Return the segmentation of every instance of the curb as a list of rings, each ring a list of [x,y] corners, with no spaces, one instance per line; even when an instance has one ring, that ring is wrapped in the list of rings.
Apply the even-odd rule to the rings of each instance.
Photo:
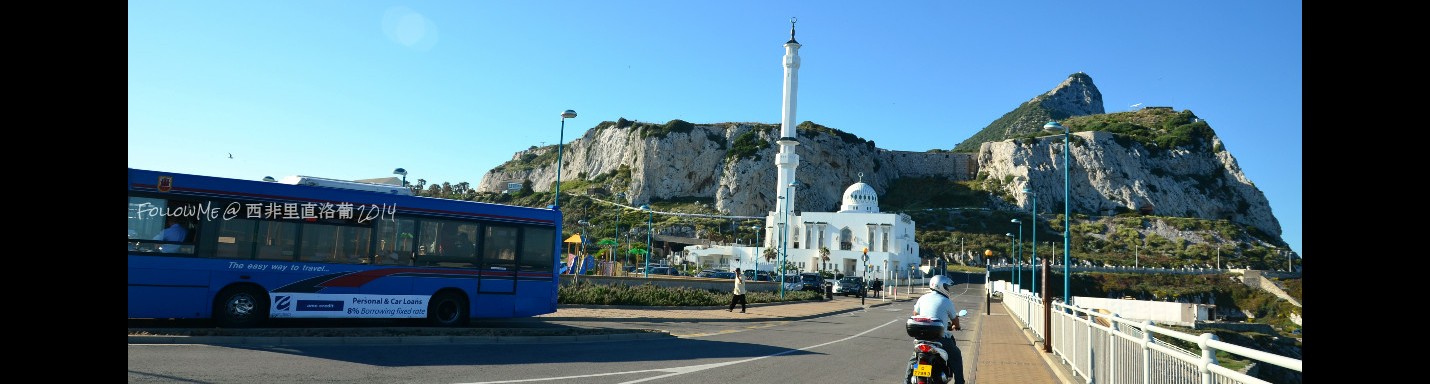
[[[416,345],[453,344],[526,344],[651,340],[675,337],[664,331],[652,330],[645,332],[610,334],[582,335],[494,336],[381,336],[285,337],[215,336],[128,336],[128,344],[189,344],[212,345],[368,345],[376,344],[389,345],[394,343]]]
[[[246,345],[278,346],[283,345],[342,345],[399,344],[422,345],[449,344],[478,344],[599,342],[649,340],[675,338],[668,331],[647,328],[644,332],[582,335],[430,336],[236,336],[156,336],[128,335],[128,344],[134,345],[153,344]],[[756,322],[765,321],[797,321],[863,310],[893,304],[899,300],[887,300],[858,306],[799,316],[781,316],[766,318],[725,319],[725,321]],[[567,308],[606,309],[649,309],[653,307],[635,306],[572,305]],[[683,309],[722,309],[726,306],[712,306],[708,307],[679,307]],[[775,306],[791,303],[760,303],[749,306]],[[550,317],[546,319],[557,320],[568,318]]]

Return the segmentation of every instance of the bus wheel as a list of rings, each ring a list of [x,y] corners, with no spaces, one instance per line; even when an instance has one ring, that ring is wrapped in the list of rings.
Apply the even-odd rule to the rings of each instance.
[[[452,327],[465,325],[468,319],[467,304],[460,296],[452,293],[439,293],[432,298],[429,304],[428,313],[428,318],[431,324],[435,326]]]
[[[252,327],[257,325],[267,318],[267,295],[260,290],[249,287],[232,287],[224,290],[218,295],[214,311],[214,317],[219,327],[241,328]]]

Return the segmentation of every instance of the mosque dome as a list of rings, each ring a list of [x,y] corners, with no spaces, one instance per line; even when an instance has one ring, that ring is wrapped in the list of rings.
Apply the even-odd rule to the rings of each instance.
[[[879,213],[878,200],[878,196],[873,187],[861,181],[851,185],[844,191],[841,208],[838,213],[849,213],[853,212],[862,213]]]

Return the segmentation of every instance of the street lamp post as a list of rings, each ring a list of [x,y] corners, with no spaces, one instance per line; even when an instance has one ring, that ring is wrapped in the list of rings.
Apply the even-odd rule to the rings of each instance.
[[[1016,245],[1017,253],[1017,258],[1020,266],[1021,265],[1021,253],[1023,245],[1022,240],[1021,242],[1023,232],[1022,229],[1023,228],[1021,220],[1015,218],[1011,220],[1011,224],[1012,223],[1018,224],[1019,230],[1017,240],[1017,247]],[[1021,276],[1021,269],[1022,268],[1017,269],[1018,277],[1015,284],[1020,290],[1022,281]]]
[[[1072,295],[1070,291],[1069,275],[1070,271],[1069,257],[1070,251],[1070,177],[1069,170],[1071,166],[1070,159],[1071,146],[1069,129],[1054,121],[1050,121],[1042,127],[1046,130],[1053,130],[1062,129],[1064,132],[1064,167],[1065,179],[1064,184],[1065,190],[1064,203],[1065,207],[1063,232],[1064,258],[1064,300],[1065,304],[1071,304]]]
[[[614,224],[613,235],[617,242],[616,248],[620,247],[619,246],[619,242],[620,236],[619,225],[621,214],[624,209],[619,207],[617,211],[618,216],[617,220],[612,224]],[[629,264],[628,254],[626,256],[625,261],[622,265],[622,269]],[[612,255],[612,260],[614,263],[614,253],[616,252],[613,248]]]
[[[561,112],[561,130],[558,143],[558,160],[556,165],[557,169],[556,189],[555,194],[554,206],[556,210],[560,211],[559,200],[561,177],[562,159],[564,144],[564,120],[568,118],[573,118],[577,116],[577,113],[573,110],[568,110]]]
[[[407,171],[403,168],[396,168],[393,173],[393,174],[402,176],[402,185],[405,189],[407,187],[407,183],[406,179]]]
[[[760,246],[762,245],[760,242],[760,232],[761,226],[752,225],[751,227],[752,231],[754,231],[756,235],[755,251],[752,259],[754,263],[754,267],[752,269],[755,276],[757,276],[758,270],[758,259],[762,256],[760,253]]]
[[[1010,238],[1010,247],[1009,258],[1013,259],[1015,246],[1015,241],[1016,239],[1012,233],[1005,233],[1005,237],[1006,236]],[[1015,273],[1010,275],[1010,282],[1013,282],[1016,276],[1016,268],[1017,266],[1016,261],[1017,260],[1012,260],[1016,262],[1014,263],[1015,269],[1011,271]]]
[[[1037,235],[1037,218],[1036,201],[1037,203],[1036,193],[1032,191],[1029,185],[1025,184],[1022,192],[1030,195],[1032,202],[1032,222],[1031,226],[1032,238],[1031,240],[1033,245],[1030,264],[1032,280],[1031,285],[1031,290],[1036,298],[1037,292],[1036,288],[1038,279],[1038,265],[1036,256],[1037,244],[1036,233]]]
[[[792,207],[790,206],[793,200],[792,191],[796,186],[796,183],[792,182],[787,186],[787,194],[790,198],[785,200],[784,207],[784,220],[785,224],[783,228],[783,232],[781,236],[782,250],[779,264],[777,266],[780,273],[780,299],[784,298],[785,273],[784,268],[787,262],[788,242],[788,234],[790,229],[789,220],[789,213]]]
[[[640,208],[643,210],[648,212],[648,230],[647,253],[645,257],[645,266],[644,277],[649,278],[649,262],[653,253],[652,242],[652,232],[653,212],[648,204],[643,204]]]
[[[586,239],[585,228],[591,224],[585,220],[579,220],[577,224],[580,226],[580,233],[581,237],[579,257],[580,257],[576,264],[582,267],[576,269],[578,273],[574,274],[573,279],[573,283],[580,281],[578,276],[585,272],[585,268],[588,267],[586,256]]]

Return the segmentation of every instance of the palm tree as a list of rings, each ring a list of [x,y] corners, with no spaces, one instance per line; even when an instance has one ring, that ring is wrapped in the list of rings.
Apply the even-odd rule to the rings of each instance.
[[[611,238],[602,238],[596,245],[608,246],[612,248],[610,253],[612,257],[612,261],[614,261],[615,247],[619,243],[615,239]]]
[[[772,248],[766,248],[763,252],[764,258],[768,261],[772,261],[777,257],[777,252]]]
[[[822,263],[821,264],[821,271],[824,269],[822,265],[830,260],[830,250],[824,246],[819,247],[819,254],[821,258]]]
[[[635,248],[628,250],[628,253],[633,255],[642,256],[637,259],[636,263],[640,263],[644,258],[643,257],[649,252],[645,249],[641,248]]]

